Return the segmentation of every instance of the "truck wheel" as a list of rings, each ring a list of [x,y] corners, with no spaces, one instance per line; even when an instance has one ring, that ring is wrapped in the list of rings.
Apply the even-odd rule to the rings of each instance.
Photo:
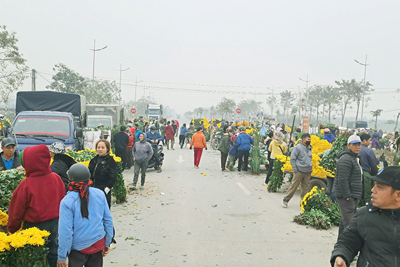
[[[324,188],[326,194],[330,193],[329,192],[328,188],[327,187],[326,179],[315,178],[311,178],[311,183],[310,181],[311,189],[315,186],[316,186],[320,189]]]
[[[213,141],[212,139],[211,145],[214,150],[217,150],[218,148],[218,144],[219,146],[218,142],[219,144],[218,140],[214,139]]]

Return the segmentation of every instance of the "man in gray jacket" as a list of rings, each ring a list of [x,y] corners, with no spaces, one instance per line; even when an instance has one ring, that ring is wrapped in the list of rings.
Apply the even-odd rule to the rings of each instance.
[[[358,202],[361,197],[363,189],[362,180],[362,170],[360,165],[358,155],[361,151],[361,141],[360,137],[354,134],[348,138],[348,143],[347,147],[338,153],[338,160],[334,182],[335,191],[337,202],[340,208],[342,219],[339,228],[339,236],[343,232],[344,228],[348,226],[356,210]]]
[[[287,194],[283,200],[283,205],[286,209],[288,203],[291,199],[299,186],[300,184],[301,200],[310,190],[310,182],[313,165],[312,162],[312,154],[311,139],[310,134],[306,133],[302,135],[302,140],[294,148],[291,154],[290,161],[292,167],[294,172],[294,176],[291,185]]]
[[[138,181],[139,173],[141,170],[141,188],[139,189],[144,189],[144,187],[146,172],[148,161],[152,158],[153,154],[153,150],[151,146],[147,141],[147,139],[146,134],[142,133],[140,133],[139,138],[139,142],[136,142],[133,147],[133,151],[134,169],[134,175],[133,186],[130,190],[136,190],[136,185]]]

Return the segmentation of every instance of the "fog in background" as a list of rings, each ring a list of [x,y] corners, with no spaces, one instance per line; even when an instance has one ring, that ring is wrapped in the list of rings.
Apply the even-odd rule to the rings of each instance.
[[[383,108],[380,120],[394,120],[399,110],[400,94],[395,91],[400,87],[399,20],[400,1],[298,1],[188,1],[28,1],[3,1],[0,5],[0,23],[6,25],[9,31],[15,31],[19,40],[18,45],[30,68],[38,70],[37,90],[44,89],[52,78],[54,64],[64,63],[71,69],[86,77],[92,78],[93,56],[93,42],[96,38],[96,48],[109,47],[96,53],[95,76],[99,79],[115,80],[119,84],[120,66],[130,69],[122,73],[122,96],[126,101],[134,99],[136,77],[139,82],[135,97],[150,96],[160,103],[169,106],[181,114],[200,106],[209,107],[216,104],[225,96],[239,102],[244,99],[255,99],[264,103],[265,111],[269,112],[265,103],[267,95],[255,95],[250,93],[273,93],[277,96],[282,90],[304,91],[305,83],[298,78],[309,79],[309,87],[315,84],[334,85],[334,80],[347,79],[363,80],[364,67],[354,62],[354,58],[363,63],[368,53],[367,81],[371,82],[375,91],[371,96],[372,100],[364,110],[364,116],[372,118],[369,111]],[[21,90],[30,90],[32,81],[28,78]],[[351,109],[346,116],[355,117],[355,109]]]

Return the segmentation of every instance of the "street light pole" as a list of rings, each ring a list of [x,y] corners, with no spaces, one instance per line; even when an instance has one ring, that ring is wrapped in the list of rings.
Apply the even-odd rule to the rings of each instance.
[[[125,69],[122,69],[122,64],[120,64],[120,71],[119,69],[120,73],[120,90],[121,92],[121,88],[122,82],[121,84],[122,78],[122,72],[125,71],[129,70],[131,68],[129,67]]]
[[[355,59],[353,60],[357,63],[363,66],[364,66],[364,91],[366,88],[366,74],[367,66],[370,64],[367,64],[367,54],[365,58],[365,63],[361,63]],[[366,94],[363,94],[362,101],[362,107],[361,116],[361,120],[363,120],[363,116],[364,102],[364,95]]]
[[[104,46],[103,48],[97,49],[96,48],[96,41],[94,38],[94,48],[89,50],[93,51],[93,65],[92,80],[92,86],[94,86],[94,81],[95,65],[95,52],[103,50],[107,48],[109,46]]]

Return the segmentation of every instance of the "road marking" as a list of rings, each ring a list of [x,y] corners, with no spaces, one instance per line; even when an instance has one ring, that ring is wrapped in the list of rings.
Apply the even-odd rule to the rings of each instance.
[[[177,161],[180,163],[184,162],[183,157],[181,156],[179,156],[179,159]]]
[[[237,183],[237,184],[243,191],[246,195],[251,195],[251,194],[248,190],[242,183],[238,182]]]

